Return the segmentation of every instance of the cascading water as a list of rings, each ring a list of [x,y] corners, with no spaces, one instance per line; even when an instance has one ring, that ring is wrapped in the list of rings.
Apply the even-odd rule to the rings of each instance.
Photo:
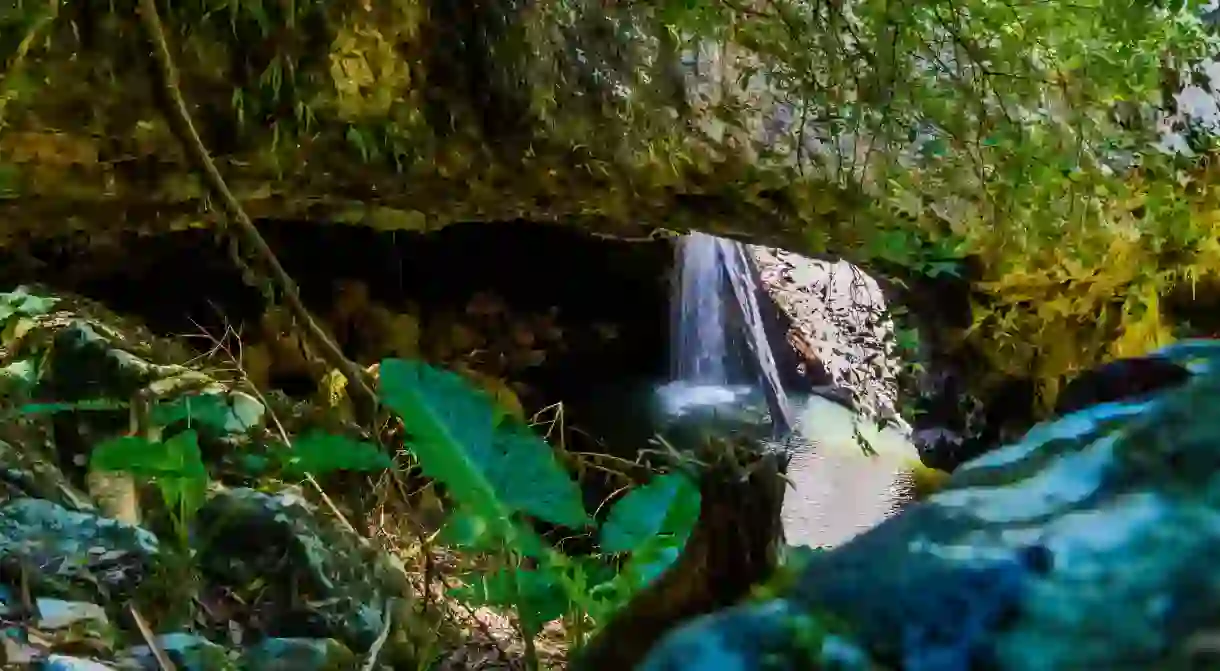
[[[709,405],[745,394],[747,389],[761,389],[766,399],[772,422],[779,435],[791,429],[794,421],[790,402],[781,383],[774,356],[765,331],[757,297],[758,282],[742,244],[702,233],[692,233],[678,243],[677,273],[671,310],[671,384],[665,397],[668,402],[696,406]]]
[[[693,385],[726,386],[730,383],[728,334],[725,327],[726,307],[723,292],[718,289],[723,270],[720,260],[720,247],[714,237],[697,232],[683,238],[677,245],[677,273],[672,304],[671,359],[671,376],[674,381],[683,381]]]
[[[694,410],[738,408],[765,399],[775,437],[789,448],[793,457],[787,474],[793,486],[786,496],[783,511],[784,531],[790,543],[827,546],[840,544],[893,514],[909,497],[909,468],[918,455],[905,434],[893,428],[877,430],[850,408],[818,395],[792,402],[783,386],[759,306],[760,281],[744,244],[695,232],[679,240],[671,322],[671,381],[658,393],[665,415],[680,416]],[[862,436],[876,452],[866,457],[857,439]]]

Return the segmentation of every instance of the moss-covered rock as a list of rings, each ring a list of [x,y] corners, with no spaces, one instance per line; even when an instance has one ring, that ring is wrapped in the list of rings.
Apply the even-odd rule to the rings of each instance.
[[[844,638],[890,669],[1052,669],[1198,668],[1215,662],[1206,640],[1215,625],[1220,589],[1212,568],[1220,558],[1220,508],[1217,503],[1220,426],[1214,419],[1220,387],[1213,344],[1167,353],[1177,361],[1208,357],[1211,370],[1180,389],[1091,407],[1030,431],[1022,441],[975,460],[955,472],[946,489],[839,549],[813,555],[781,599],[741,606],[696,622],[661,646],[646,668],[755,669],[770,657],[781,668],[808,668],[820,658],[824,666]]]
[[[267,583],[269,608],[283,607],[270,634],[282,637],[334,637],[361,651],[369,648],[380,633],[390,600],[404,594],[407,589],[404,570],[370,547],[362,546],[354,536],[335,527],[298,493],[288,489],[274,494],[241,488],[219,490],[199,512],[199,535],[210,540],[201,549],[201,561],[204,571],[223,584],[249,585],[257,581]]]
[[[128,592],[145,576],[159,549],[158,539],[145,530],[94,514],[70,511],[46,500],[24,498],[11,501],[0,508],[0,556],[17,566],[28,566],[27,577],[41,593],[67,596],[83,585],[95,585],[110,594]]]
[[[155,631],[157,648],[181,668],[351,668],[356,651],[365,652],[384,634],[383,662],[413,665],[415,629],[421,621],[410,607],[412,592],[403,568],[330,515],[319,514],[299,492],[274,495],[219,483],[235,476],[235,465],[274,446],[263,423],[269,409],[256,390],[240,391],[241,376],[210,367],[178,342],[154,337],[140,326],[84,300],[27,289],[0,295],[0,367],[9,372],[0,411],[0,605],[17,625],[0,634],[8,662],[22,662],[22,668],[161,668],[146,637]],[[224,601],[262,581],[255,598]],[[436,632],[423,627],[423,636],[434,640]]]
[[[356,2],[299,2],[288,5],[231,3],[223,12],[204,2],[176,3],[162,12],[167,36],[196,125],[235,193],[253,217],[326,220],[401,230],[429,230],[453,221],[564,220],[592,230],[624,235],[646,234],[651,226],[686,227],[792,242],[801,239],[794,211],[768,190],[766,170],[723,141],[697,129],[728,109],[689,107],[690,82],[664,24],[656,16],[585,2],[527,9],[507,3],[450,7],[449,3],[408,0],[378,7]],[[0,30],[15,41],[34,35],[19,63],[21,86],[6,86],[0,142],[0,186],[6,194],[0,241],[78,231],[97,237],[119,230],[161,231],[214,223],[201,182],[194,177],[157,103],[160,85],[141,64],[149,55],[133,9],[72,2],[23,11]],[[816,189],[836,203],[838,187],[820,180]],[[674,123],[681,109],[689,123]]]
[[[249,650],[242,660],[245,668],[269,671],[339,671],[352,668],[358,663],[358,658],[342,644],[332,639],[304,639],[270,638]]]

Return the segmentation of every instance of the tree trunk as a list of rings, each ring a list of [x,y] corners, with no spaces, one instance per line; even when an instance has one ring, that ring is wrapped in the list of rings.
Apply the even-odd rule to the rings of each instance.
[[[717,440],[709,447],[722,453],[700,477],[701,507],[697,523],[680,557],[652,586],[636,595],[576,657],[572,667],[576,671],[627,671],[636,667],[667,633],[694,618],[728,606],[746,597],[753,586],[767,579],[774,569],[782,533],[780,514],[786,481],[781,477],[787,466],[787,455],[779,452],[760,453],[757,445],[729,445],[729,441]],[[747,454],[743,460],[726,453]]]

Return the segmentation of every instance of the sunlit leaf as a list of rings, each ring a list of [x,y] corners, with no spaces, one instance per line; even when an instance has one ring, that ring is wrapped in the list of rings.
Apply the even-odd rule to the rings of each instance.
[[[588,520],[578,488],[556,459],[551,447],[524,425],[510,420],[495,426],[496,411],[489,397],[456,375],[413,361],[386,359],[380,367],[381,391],[386,404],[400,414],[410,438],[407,446],[416,455],[425,473],[445,483],[454,497],[472,513],[492,517],[505,517],[514,512],[523,512],[560,525],[583,526]]]

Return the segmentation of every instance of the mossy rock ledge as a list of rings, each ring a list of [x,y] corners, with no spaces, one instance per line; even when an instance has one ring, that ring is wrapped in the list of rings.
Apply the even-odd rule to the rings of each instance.
[[[680,69],[681,58],[659,47],[665,30],[624,9],[612,20],[633,25],[634,37],[606,31],[607,11],[600,3],[572,11],[511,9],[496,3],[456,9],[446,3],[402,2],[374,8],[369,3],[308,1],[293,3],[235,3],[221,11],[204,2],[177,3],[161,9],[167,40],[181,74],[180,86],[200,134],[235,194],[253,218],[361,223],[383,229],[430,230],[454,221],[562,220],[594,232],[631,237],[659,228],[692,228],[796,248],[806,247],[805,229],[852,206],[854,196],[829,183],[791,183],[791,167],[760,159],[752,120],[721,124],[727,102],[709,98],[707,81]],[[133,229],[152,233],[213,223],[216,215],[163,112],[162,86],[149,62],[149,51],[133,7],[66,1],[52,18],[45,7],[13,10],[14,20],[0,23],[0,36],[17,44],[30,37],[15,66],[0,115],[1,244],[70,232],[99,236]]]

